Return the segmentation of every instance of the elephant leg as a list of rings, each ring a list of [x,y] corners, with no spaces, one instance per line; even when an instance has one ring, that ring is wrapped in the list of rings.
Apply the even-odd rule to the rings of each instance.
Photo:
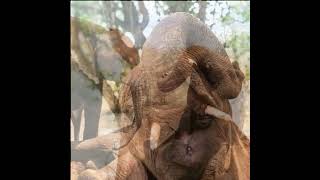
[[[75,141],[79,141],[79,135],[81,123],[81,116],[83,108],[81,106],[79,109],[72,111],[71,112],[71,119],[73,124],[74,130],[74,139]]]
[[[90,139],[95,137],[98,135],[98,131],[100,115],[102,102],[101,96],[98,98],[94,98],[93,100],[87,101],[84,105],[85,126],[84,129],[83,140]]]
[[[143,164],[133,156],[130,152],[126,152],[126,153],[121,155],[106,166],[98,170],[88,169],[82,172],[79,177],[79,180],[147,180],[148,178],[147,172],[144,168]]]

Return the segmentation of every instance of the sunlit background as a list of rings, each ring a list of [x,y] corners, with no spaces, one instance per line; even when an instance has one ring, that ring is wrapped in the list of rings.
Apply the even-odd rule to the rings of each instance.
[[[197,17],[208,25],[215,34],[226,49],[231,61],[238,61],[242,70],[245,74],[246,78],[243,84],[243,88],[238,98],[231,100],[233,111],[233,117],[241,129],[250,137],[250,1],[211,1],[207,2],[203,1],[156,1],[158,2],[150,1],[135,2],[129,1],[71,1],[71,16],[78,17],[81,19],[90,21],[107,29],[111,27],[120,29],[133,43],[136,48],[140,50],[144,42],[158,22],[169,14],[175,12],[187,12]],[[105,134],[117,128],[117,123],[114,122],[116,118],[109,108],[108,102],[103,99],[99,129],[99,135]],[[109,81],[116,94],[117,88],[115,82]],[[71,136],[74,134],[71,131]]]

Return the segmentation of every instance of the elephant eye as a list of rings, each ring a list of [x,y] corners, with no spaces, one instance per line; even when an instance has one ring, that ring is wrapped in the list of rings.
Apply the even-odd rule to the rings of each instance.
[[[197,115],[197,116],[194,122],[195,122],[194,124],[196,128],[202,129],[207,128],[211,125],[211,123],[214,119],[214,117],[207,115]]]
[[[168,74],[168,72],[167,72],[163,74],[162,77],[163,78],[165,78]]]

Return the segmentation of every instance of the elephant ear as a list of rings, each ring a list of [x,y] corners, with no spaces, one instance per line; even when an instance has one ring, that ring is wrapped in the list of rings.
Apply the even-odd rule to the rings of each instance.
[[[93,57],[94,59],[94,51],[90,43],[86,37],[85,34],[81,28],[80,20],[77,18],[71,17],[71,60],[72,64],[71,65],[77,64],[77,69],[80,71],[90,79],[94,81],[98,85],[99,81],[94,64]]]

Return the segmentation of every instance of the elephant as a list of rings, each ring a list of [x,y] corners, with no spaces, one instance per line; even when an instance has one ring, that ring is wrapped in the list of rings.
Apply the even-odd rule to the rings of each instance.
[[[119,83],[125,65],[134,66],[139,62],[139,55],[137,49],[133,47],[128,47],[128,43],[131,43],[128,37],[124,43],[124,37],[119,30],[112,28],[108,30],[89,21],[81,21],[77,18],[71,16],[71,118],[74,128],[74,137],[75,141],[79,141],[79,135],[82,111],[84,111],[85,123],[83,138],[84,140],[96,137],[98,134],[98,130],[102,100],[104,96],[109,104],[111,111],[116,112],[119,110],[116,98],[111,88],[106,82],[106,80],[111,80]]]
[[[197,18],[187,13],[178,12],[170,15],[163,19],[154,28],[143,46],[141,60],[139,64],[130,72],[121,87],[120,96],[121,121],[128,125],[117,131],[106,135],[84,141],[76,146],[77,150],[113,149],[117,157],[111,162],[105,166],[94,169],[86,169],[79,174],[79,179],[93,179],[97,180],[110,179],[127,179],[131,180],[146,179],[174,180],[181,179],[216,179],[245,180],[250,179],[249,158],[250,141],[232,120],[232,110],[230,106],[229,99],[237,97],[240,91],[244,76],[236,62],[232,63],[223,47],[217,38],[209,28]]]

